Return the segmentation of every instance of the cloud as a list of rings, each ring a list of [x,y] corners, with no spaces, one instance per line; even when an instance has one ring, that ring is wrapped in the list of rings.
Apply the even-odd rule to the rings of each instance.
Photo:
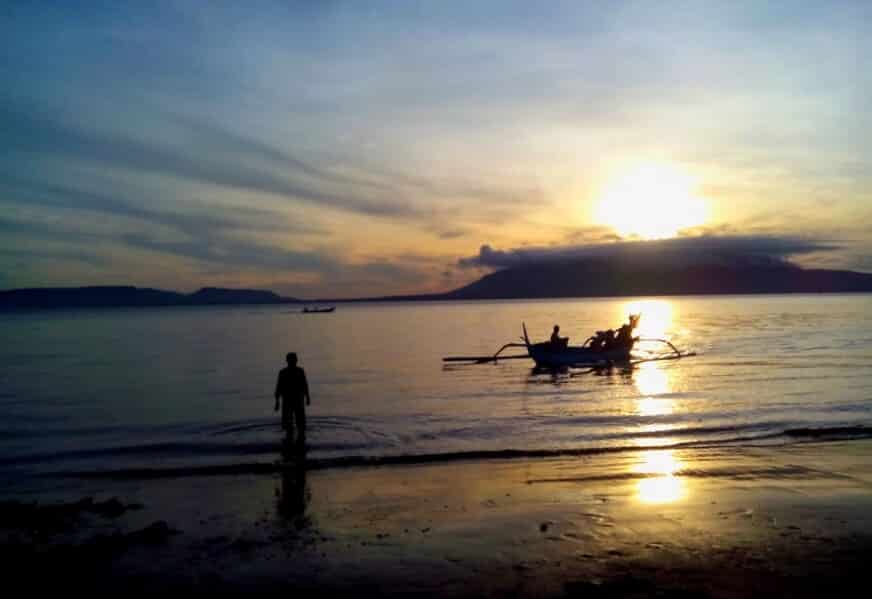
[[[218,264],[239,266],[280,268],[294,270],[329,270],[335,267],[335,260],[315,252],[291,251],[241,239],[238,234],[280,233],[285,234],[325,234],[320,229],[299,221],[290,222],[279,212],[252,207],[235,209],[227,207],[211,211],[207,205],[198,213],[187,213],[153,209],[144,200],[134,203],[102,193],[81,190],[71,186],[38,183],[17,179],[14,184],[5,186],[9,193],[0,195],[0,203],[26,204],[51,209],[79,210],[135,220],[138,222],[126,227],[94,228],[88,220],[77,219],[74,223],[61,218],[0,218],[0,231],[32,239],[72,243],[86,248],[100,241],[115,243],[135,249],[161,253]]]
[[[19,179],[16,185],[5,185],[8,193],[0,195],[0,202],[21,205],[23,201],[31,210],[35,206],[50,209],[79,210],[135,220],[124,228],[118,226],[95,228],[88,219],[64,219],[57,215],[47,218],[39,218],[40,213],[29,218],[0,218],[0,232],[38,243],[47,241],[72,244],[73,248],[58,250],[28,249],[36,244],[30,243],[16,252],[19,257],[43,258],[51,255],[58,259],[93,257],[89,262],[97,266],[109,262],[92,255],[106,249],[105,242],[139,250],[146,250],[228,267],[266,268],[328,272],[337,268],[337,262],[331,257],[315,251],[293,251],[247,240],[239,234],[278,233],[310,234],[323,232],[304,223],[290,222],[277,212],[255,208],[235,209],[224,207],[218,211],[205,210],[198,214],[150,209],[145,202],[133,203],[100,193],[84,191],[68,186],[35,183]],[[103,248],[89,250],[102,241]]]
[[[257,159],[266,156],[273,162],[282,155],[270,151],[261,144],[215,129],[200,129],[208,132],[205,139],[194,139],[181,146],[158,142],[126,133],[100,131],[72,124],[37,110],[24,110],[7,102],[5,106],[0,106],[0,125],[8,134],[6,138],[7,147],[16,152],[37,156],[55,156],[68,160],[85,161],[106,167],[120,168],[145,173],[165,175],[236,190],[271,194],[293,200],[314,203],[369,215],[386,216],[410,215],[415,211],[409,203],[333,193],[288,177],[283,169],[274,165],[265,165]],[[293,166],[307,174],[311,174],[304,164],[285,159],[285,167],[291,170]],[[209,145],[208,140],[223,142],[225,151],[218,152],[215,145]],[[254,153],[240,154],[240,150],[255,148]]]
[[[98,231],[82,230],[74,224],[58,219],[43,220],[0,216],[0,232],[13,246],[4,248],[0,243],[0,263],[14,272],[8,279],[7,284],[21,285],[39,283],[33,272],[45,273],[47,267],[61,265],[68,271],[71,263],[84,263],[102,272],[105,284],[124,282],[143,284],[129,268],[132,259],[142,265],[156,261],[148,255],[155,253],[182,259],[184,262],[174,262],[164,281],[172,287],[199,286],[205,282],[218,280],[225,284],[238,284],[241,280],[268,286],[304,297],[382,295],[401,292],[424,283],[430,278],[432,265],[442,263],[432,257],[409,255],[400,261],[381,258],[367,258],[356,261],[328,249],[306,250],[291,250],[239,236],[235,221],[220,218],[202,223],[192,216],[159,214],[158,219],[176,230],[175,234],[158,234],[152,226],[133,232],[110,228]],[[140,211],[107,197],[82,193],[81,201],[90,209],[111,207],[111,213],[126,216],[141,216]],[[183,279],[185,272],[206,278],[195,283]],[[282,283],[289,279],[306,279],[307,284]],[[19,270],[19,265],[30,265],[32,273]],[[56,199],[43,190],[50,205]],[[63,281],[67,284],[81,284],[79,280]]]
[[[453,229],[439,232],[438,237],[445,240],[452,239],[460,238],[467,234],[467,232],[461,229]]]
[[[140,106],[142,118],[162,133],[158,135],[143,126],[125,125],[121,128],[102,122],[97,127],[85,126],[86,118],[69,119],[56,112],[0,97],[0,127],[7,133],[6,142],[10,169],[0,175],[4,179],[13,178],[29,168],[48,181],[63,179],[34,161],[52,158],[66,165],[97,166],[106,170],[171,177],[184,181],[244,192],[277,196],[289,200],[375,217],[414,220],[426,225],[434,218],[459,207],[466,209],[480,202],[492,207],[522,206],[528,208],[543,204],[542,193],[532,186],[471,183],[433,175],[422,178],[371,164],[364,154],[350,155],[350,162],[335,165],[326,160],[305,161],[253,134],[241,134],[201,117]]]
[[[96,238],[94,234],[71,230],[64,230],[44,222],[28,220],[22,220],[5,217],[0,217],[0,233],[9,236],[17,235],[35,239],[42,239],[51,238],[57,241],[78,242],[84,244],[93,242]]]
[[[279,273],[262,272],[272,281],[268,286],[289,295],[304,298],[346,298],[379,297],[406,294],[410,293],[410,289],[420,289],[422,285],[432,284],[434,279],[438,279],[438,271],[435,267],[422,264],[388,259],[366,259],[358,261],[336,257],[334,268],[328,271],[313,271],[311,277],[295,277],[291,280],[283,282]],[[431,287],[424,287],[425,291],[429,291]]]
[[[637,262],[685,264],[717,261],[734,263],[738,261],[785,263],[789,257],[816,252],[835,250],[840,246],[829,243],[796,237],[762,236],[700,236],[650,241],[639,241],[553,247],[537,247],[502,250],[495,249],[488,245],[481,245],[478,255],[459,259],[458,265],[463,268],[486,268],[497,269],[590,259],[629,259]]]
[[[440,190],[433,182],[402,174],[381,172],[370,168],[367,173],[340,172],[330,167],[303,160],[253,135],[243,135],[203,119],[179,114],[167,113],[164,119],[173,126],[185,132],[187,138],[198,146],[224,154],[230,159],[258,162],[294,175],[305,177],[319,184],[371,190],[398,197],[401,186],[435,191]],[[394,201],[391,209],[378,209],[377,204],[370,206],[363,193],[348,199],[355,203],[341,207],[366,214],[387,215],[410,215],[416,212],[408,202]],[[471,192],[483,195],[494,192],[487,189],[478,189]]]
[[[167,226],[188,232],[213,232],[232,229],[243,229],[262,232],[279,231],[298,233],[319,233],[324,232],[310,225],[298,222],[288,222],[278,211],[254,207],[236,208],[223,206],[218,210],[207,204],[189,200],[181,203],[184,208],[202,208],[197,212],[187,212],[159,210],[148,207],[149,201],[139,193],[134,193],[127,189],[128,197],[123,199],[107,193],[81,189],[72,185],[35,181],[20,177],[6,177],[3,186],[8,193],[0,195],[0,203],[24,203],[51,208],[91,211],[114,216],[140,220],[150,224]]]
[[[245,267],[261,269],[280,269],[290,271],[311,271],[328,272],[337,268],[337,262],[327,255],[317,252],[287,250],[242,240],[223,238],[217,241],[198,239],[174,240],[158,239],[148,234],[128,233],[120,236],[120,240],[130,247],[169,254],[225,266]]]
[[[17,248],[0,248],[0,257],[8,258],[10,261],[21,260],[28,262],[39,260],[54,262],[61,261],[71,261],[84,263],[94,267],[106,267],[110,262],[104,257],[91,253],[80,251],[72,251],[68,249],[59,249],[55,250],[47,249]]]

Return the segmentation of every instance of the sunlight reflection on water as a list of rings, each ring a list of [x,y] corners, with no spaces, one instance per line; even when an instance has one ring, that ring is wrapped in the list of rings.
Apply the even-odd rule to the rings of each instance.
[[[685,481],[675,474],[681,470],[681,464],[672,450],[649,450],[641,456],[641,461],[635,465],[633,471],[644,476],[637,484],[638,500],[649,505],[675,502],[685,497],[687,492]],[[671,393],[670,376],[657,361],[639,364],[638,370],[634,372],[634,382],[639,392],[643,397],[637,399],[637,415],[645,417],[662,416],[672,414],[675,408],[672,397],[662,397]],[[641,425],[640,430],[645,433],[661,433],[671,431],[674,426],[667,424],[651,423]],[[653,446],[670,444],[675,442],[658,436],[647,438],[642,437],[638,439],[640,446]]]
[[[627,302],[622,305],[623,314],[642,314],[635,335],[644,338],[662,338],[667,336],[677,315],[675,315],[675,302],[662,299],[647,299]]]
[[[633,373],[633,379],[636,386],[642,396],[654,396],[666,394],[671,392],[670,383],[670,378],[666,371],[662,369],[661,364],[657,362],[646,362],[639,365]]]
[[[685,481],[677,474],[683,466],[672,450],[650,450],[641,456],[642,461],[635,465],[634,472],[647,476],[637,483],[638,497],[641,502],[654,504],[674,502],[684,498],[687,493]]]

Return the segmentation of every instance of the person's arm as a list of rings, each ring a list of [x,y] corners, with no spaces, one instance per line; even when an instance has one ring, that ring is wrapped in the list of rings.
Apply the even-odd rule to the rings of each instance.
[[[280,406],[280,391],[281,373],[279,373],[274,393],[275,401],[274,411],[278,411]]]
[[[302,376],[303,386],[306,399],[306,405],[310,405],[311,401],[307,379],[304,370]]]

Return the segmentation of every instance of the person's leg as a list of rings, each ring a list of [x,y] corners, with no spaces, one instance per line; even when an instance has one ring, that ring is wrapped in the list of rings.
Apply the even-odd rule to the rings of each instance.
[[[283,408],[287,409],[285,421],[285,441],[288,443],[293,443],[298,436],[299,438],[300,422],[295,418],[297,410],[293,400],[285,400]]]

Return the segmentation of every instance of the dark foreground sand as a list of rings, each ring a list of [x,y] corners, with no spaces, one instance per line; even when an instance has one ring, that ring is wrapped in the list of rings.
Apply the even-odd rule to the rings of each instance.
[[[5,502],[0,510],[0,538],[5,581],[8,589],[123,592],[174,590],[197,592],[257,591],[283,593],[306,591],[323,594],[388,595],[649,597],[834,596],[867,592],[872,524],[872,440],[769,447],[642,451],[557,459],[484,461],[317,470],[288,469],[282,474],[183,477],[133,481],[67,481],[33,495],[6,497],[19,502],[39,500],[39,506]],[[96,502],[71,503],[71,499],[93,494]]]

